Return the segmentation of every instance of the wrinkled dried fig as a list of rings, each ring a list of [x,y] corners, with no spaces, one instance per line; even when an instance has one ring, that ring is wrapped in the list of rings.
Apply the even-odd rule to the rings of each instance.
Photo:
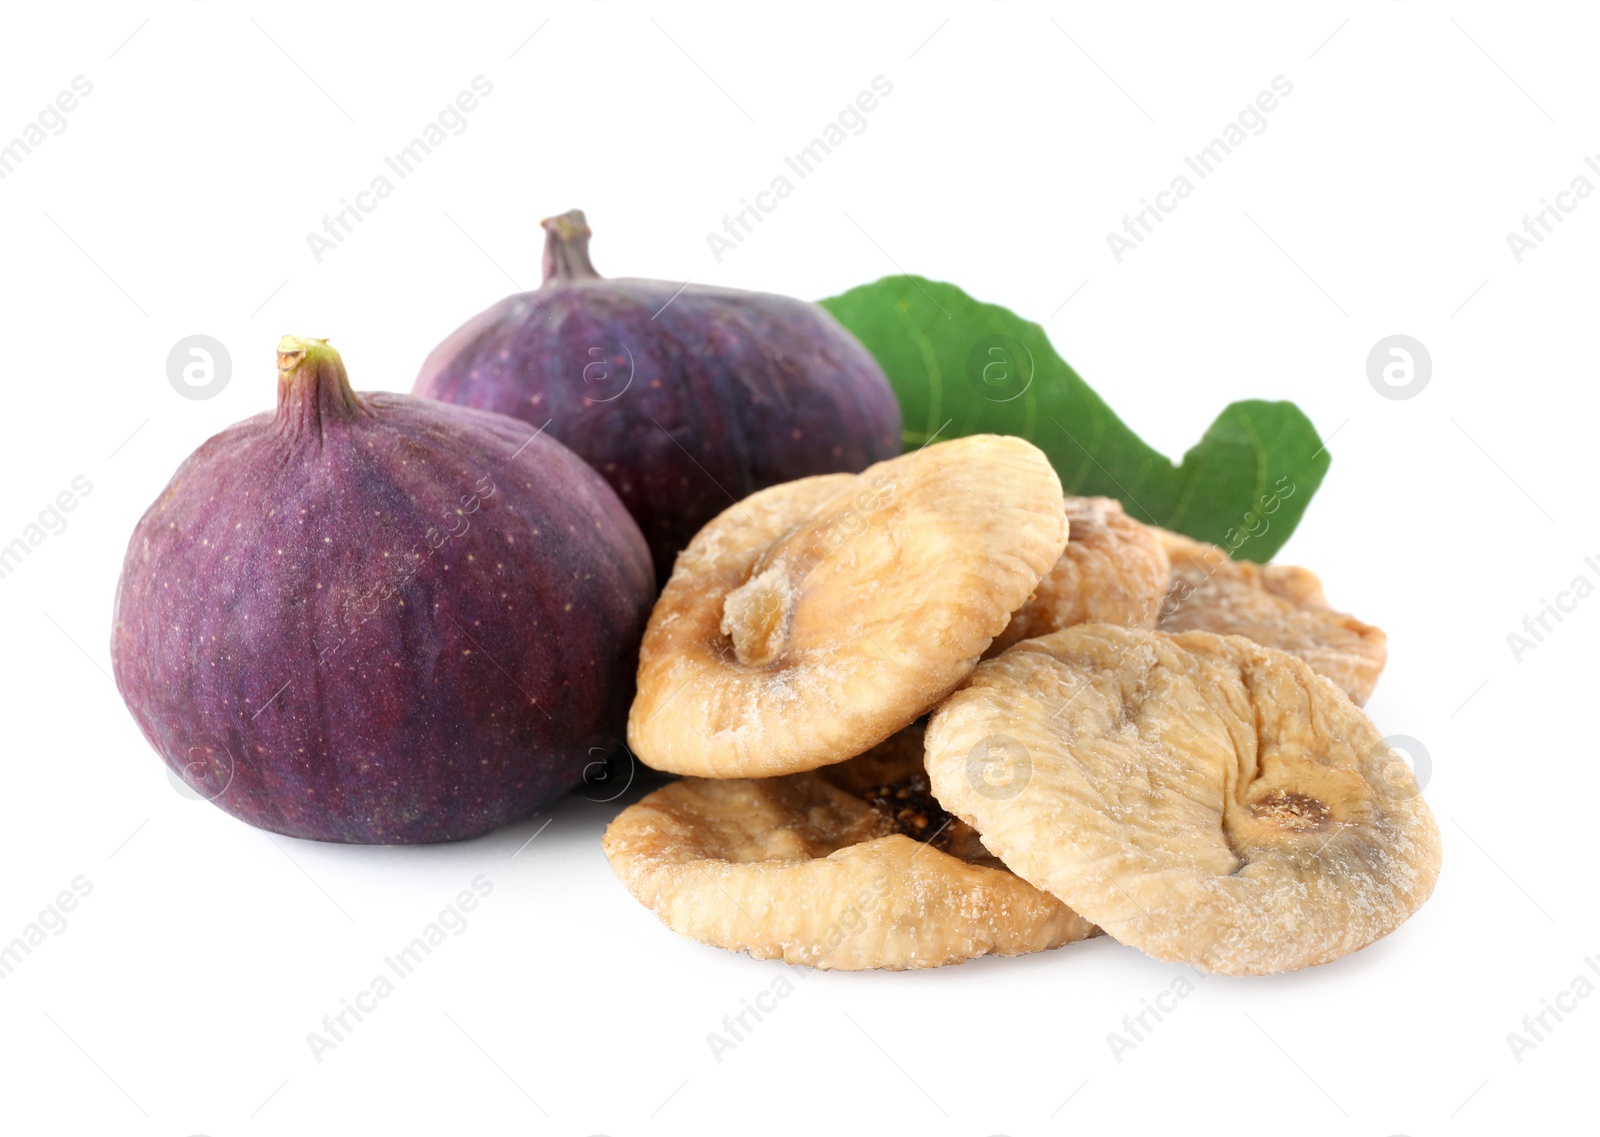
[[[1171,581],[1157,627],[1166,632],[1200,631],[1239,635],[1304,659],[1315,672],[1332,680],[1359,706],[1369,698],[1387,659],[1385,632],[1328,606],[1319,578],[1307,569],[1289,565],[1260,565],[1232,560],[1222,548],[1165,531],[1157,531],[1172,563]]]
[[[1440,864],[1439,832],[1430,812],[1373,724],[1329,682],[1296,658],[1243,639],[1196,632],[1175,635],[1088,624],[1023,642],[977,669],[969,682],[934,714],[927,732],[927,766],[936,799],[981,832],[983,843],[1020,876],[1057,896],[1116,938],[1156,957],[1228,974],[1271,974],[1338,959],[1391,932],[1422,904],[1433,888]]]
[[[603,849],[626,888],[676,932],[706,944],[823,969],[910,969],[955,963],[986,954],[1015,955],[1057,946],[1093,935],[1096,929],[1060,902],[1019,879],[990,855],[970,827],[944,813],[929,794],[921,757],[921,728],[913,726],[867,754],[825,770],[764,779],[684,779],[656,791],[618,815],[605,834]]]
[[[1128,516],[1116,500],[1100,497],[1067,497],[1064,502],[1069,522],[1069,541],[1060,559],[1039,583],[1032,598],[1014,614],[1010,623],[987,652],[993,656],[1017,641],[1085,623],[1103,623],[1134,627],[1152,627],[1160,613],[1161,601],[1168,588],[1169,559],[1156,530]]]
[[[769,488],[729,508],[704,528],[681,555],[651,617],[641,647],[638,690],[629,721],[629,744],[640,759],[659,770],[708,777],[766,776],[812,769],[857,755],[922,715],[962,680],[1061,553],[1068,536],[1059,482],[1043,452],[1019,438],[976,434],[871,466],[860,475],[824,475]]]

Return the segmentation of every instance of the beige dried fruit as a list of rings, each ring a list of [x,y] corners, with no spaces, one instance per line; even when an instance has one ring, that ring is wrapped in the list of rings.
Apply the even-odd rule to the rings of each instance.
[[[1100,497],[1066,497],[1065,507],[1069,522],[1069,541],[1062,555],[987,652],[991,656],[1018,641],[1087,622],[1147,628],[1155,625],[1169,581],[1169,559],[1156,530],[1128,516],[1116,500]]]
[[[921,759],[921,727],[912,727],[866,755],[822,771],[759,779],[685,779],[665,786],[619,814],[603,836],[605,853],[622,884],[674,931],[705,944],[824,969],[909,969],[961,962],[985,954],[1015,955],[1050,948],[1095,934],[1095,929],[1060,902],[1016,877],[987,852],[969,827],[943,813],[929,793]]]
[[[1414,782],[1363,712],[1299,659],[1244,639],[1194,632],[1177,635],[1088,624],[1022,643],[983,665],[933,716],[927,733],[927,766],[936,799],[979,831],[985,844],[1021,877],[1057,896],[1116,938],[1156,957],[1228,974],[1268,974],[1329,962],[1387,935],[1421,905],[1433,889],[1440,863],[1439,832]],[[1012,777],[984,778],[999,754]]]
[[[1385,632],[1328,606],[1320,581],[1310,570],[1290,565],[1260,565],[1232,560],[1222,548],[1165,531],[1157,531],[1171,561],[1171,581],[1157,626],[1164,632],[1202,631],[1239,635],[1304,659],[1315,672],[1332,680],[1360,706],[1369,698],[1388,657]]]
[[[680,555],[645,631],[628,740],[637,757],[659,770],[708,777],[766,776],[808,770],[857,755],[922,715],[962,680],[1061,553],[1068,537],[1059,480],[1042,452],[1020,438],[978,435],[939,444],[870,467],[861,474],[812,477],[760,491],[716,517]]]

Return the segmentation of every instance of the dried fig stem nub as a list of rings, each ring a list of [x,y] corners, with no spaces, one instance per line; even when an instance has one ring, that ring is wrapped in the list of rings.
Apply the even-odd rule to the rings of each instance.
[[[745,584],[729,593],[725,601],[720,630],[732,640],[736,657],[741,664],[758,667],[770,664],[780,656],[787,645],[794,589],[782,567],[773,566],[748,580]]]
[[[304,433],[319,437],[324,426],[333,421],[353,419],[367,410],[350,385],[345,367],[337,351],[324,340],[283,336],[277,349],[278,388],[277,425],[292,436]]]
[[[543,280],[547,283],[553,280],[600,279],[600,275],[594,267],[589,257],[588,246],[592,233],[581,210],[574,209],[563,214],[541,220],[541,225],[546,233],[546,241],[542,258]]]

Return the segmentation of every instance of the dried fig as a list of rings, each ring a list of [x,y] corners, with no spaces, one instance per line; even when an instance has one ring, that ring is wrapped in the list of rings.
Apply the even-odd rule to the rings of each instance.
[[[937,800],[980,832],[983,842],[1019,876],[1058,897],[1118,939],[1159,958],[1228,974],[1268,974],[1324,963],[1359,949],[1394,930],[1428,898],[1438,874],[1441,847],[1434,818],[1373,724],[1338,689],[1297,658],[1239,637],[1197,632],[1175,635],[1084,624],[1019,644],[984,665],[933,715],[927,734],[927,767]],[[998,756],[1010,777],[991,777]]]
[[[626,888],[674,931],[709,945],[823,969],[920,968],[964,961],[985,954],[1014,955],[1053,947],[1092,935],[1096,929],[1054,898],[1023,882],[987,853],[969,826],[944,814],[928,792],[921,757],[921,728],[913,726],[870,753],[820,771],[759,779],[684,779],[657,790],[616,817],[604,836],[604,850]]]
[[[638,690],[629,721],[629,746],[647,765],[674,773],[714,777],[766,776],[813,769],[860,753],[916,719],[959,683],[1061,553],[1067,538],[1059,481],[1043,452],[1019,438],[975,434],[874,465],[861,474],[805,478],[759,492],[720,514],[685,549],[652,613],[641,647]]]
[[[1307,569],[1286,565],[1259,565],[1232,560],[1222,548],[1166,531],[1158,531],[1172,566],[1171,581],[1157,626],[1165,632],[1200,631],[1239,635],[1303,658],[1315,672],[1334,681],[1359,706],[1369,698],[1387,659],[1386,635],[1381,630],[1329,607],[1319,579]]]
[[[1069,542],[1060,559],[1039,583],[1032,598],[1013,615],[1010,623],[988,650],[991,656],[1018,641],[1084,623],[1103,623],[1134,627],[1153,627],[1168,586],[1169,560],[1156,530],[1128,516],[1116,500],[1098,497],[1067,497],[1064,503],[1069,522]]]
[[[608,485],[574,454],[514,419],[397,394],[353,392],[338,354],[323,341],[286,338],[278,347],[278,410],[240,422],[210,439],[183,463],[132,533],[118,590],[111,652],[118,686],[145,736],[171,768],[218,806],[253,825],[299,837],[359,843],[420,843],[472,837],[526,815],[579,784],[586,768],[619,738],[631,692],[636,647],[655,591],[644,539]]]
[[[667,579],[675,555],[703,525],[730,503],[762,488],[807,476],[854,471],[901,452],[901,412],[885,375],[863,346],[819,306],[795,298],[671,281],[601,278],[589,259],[590,228],[580,210],[545,219],[544,282],[538,290],[506,298],[464,324],[429,354],[413,387],[416,394],[512,415],[546,430],[592,464],[615,489],[648,538],[659,580]]]

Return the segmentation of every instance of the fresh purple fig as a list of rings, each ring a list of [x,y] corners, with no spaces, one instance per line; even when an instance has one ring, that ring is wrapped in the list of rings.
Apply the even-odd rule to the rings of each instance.
[[[186,783],[230,813],[261,828],[300,837],[356,843],[425,843],[473,837],[525,816],[577,786],[624,732],[639,642],[655,593],[649,550],[610,486],[568,449],[515,419],[398,394],[353,392],[338,354],[323,341],[285,338],[278,347],[278,407],[214,435],[184,462],[136,527],[126,555],[116,603],[112,653],[117,685],[148,741]]]
[[[515,416],[552,434],[589,462],[610,482],[647,537],[660,581],[669,576],[675,555],[709,519],[756,490],[809,475],[858,471],[901,451],[901,411],[884,374],[862,345],[819,306],[785,296],[639,279],[602,279],[589,260],[590,229],[581,210],[545,220],[544,282],[537,291],[507,297],[457,329],[427,357],[413,389],[419,395]]]

